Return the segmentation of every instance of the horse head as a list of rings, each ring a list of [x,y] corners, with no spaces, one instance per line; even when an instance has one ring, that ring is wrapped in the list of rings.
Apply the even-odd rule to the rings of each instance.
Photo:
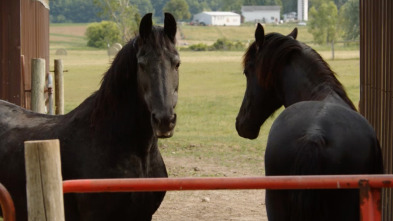
[[[273,77],[265,77],[262,79],[263,72],[267,72],[270,67],[264,67],[268,65],[263,65],[264,61],[269,55],[266,50],[266,46],[269,42],[265,35],[264,30],[262,25],[258,24],[255,33],[255,41],[250,45],[245,54],[243,63],[244,69],[244,73],[247,79],[247,85],[243,101],[236,120],[236,129],[239,135],[246,138],[253,139],[258,137],[261,126],[269,116],[275,112],[282,104],[282,99],[278,90],[275,86],[274,79]],[[296,39],[297,35],[297,29],[293,29],[295,30],[287,36],[289,38]]]
[[[170,14],[165,12],[164,28],[152,26],[152,14],[148,13],[142,18],[139,29],[139,38],[137,42],[138,46],[137,59],[138,65],[137,70],[138,90],[147,107],[151,114],[151,122],[153,130],[157,137],[162,138],[167,138],[172,136],[176,122],[176,116],[175,109],[178,97],[179,72],[180,58],[175,46],[175,37],[177,28],[175,18]]]

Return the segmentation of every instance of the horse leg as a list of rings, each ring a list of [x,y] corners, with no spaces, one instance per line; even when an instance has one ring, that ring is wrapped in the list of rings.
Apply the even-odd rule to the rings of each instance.
[[[266,207],[268,219],[270,221],[286,221],[290,220],[290,215],[289,200],[289,191],[285,190],[266,190],[266,198],[265,196],[266,203]]]

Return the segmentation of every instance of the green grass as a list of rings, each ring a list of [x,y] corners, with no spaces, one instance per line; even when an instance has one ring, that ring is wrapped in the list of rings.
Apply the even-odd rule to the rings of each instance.
[[[243,25],[239,27],[227,26],[194,26],[184,25],[179,27],[181,31],[185,40],[195,42],[201,41],[204,42],[208,41],[213,42],[220,38],[226,38],[233,41],[237,40],[241,41],[245,43],[254,40],[255,25]],[[283,25],[277,26],[269,25],[265,25],[265,32],[267,33],[276,32],[284,34],[289,34],[297,25]],[[298,39],[305,42],[312,42],[312,36],[307,32],[307,28],[301,26],[298,27],[299,31]]]
[[[254,170],[261,170],[268,132],[273,121],[274,117],[267,120],[261,129],[259,138],[255,140],[244,139],[239,137],[235,129],[235,119],[242,100],[245,88],[245,77],[242,73],[241,61],[244,51],[220,52],[214,51],[204,52],[181,51],[180,55],[182,63],[180,69],[180,76],[179,99],[177,109],[178,121],[173,138],[159,141],[164,158],[169,155],[191,158],[202,158],[220,165],[230,167],[234,165],[245,163],[251,165],[257,165]],[[85,46],[71,50],[67,56],[54,56],[54,50],[60,44],[56,41],[51,41],[51,60],[55,58],[63,58],[64,70],[69,70],[64,74],[65,86],[65,108],[68,113],[98,88],[103,74],[107,69],[112,58],[108,57],[105,50],[85,49]],[[329,60],[331,51],[321,50],[320,52],[326,59],[345,87],[351,99],[357,105],[359,98],[359,66],[358,51],[337,50],[336,54],[337,60]],[[182,30],[189,36],[200,33],[199,39],[213,41],[218,35],[227,36],[234,36],[234,39],[246,40],[253,35],[254,26],[244,26],[233,29],[229,27],[214,27],[182,26]],[[274,31],[289,33],[293,27],[277,26],[268,26],[267,32]],[[78,40],[81,44],[85,39],[75,37],[70,33],[68,37],[69,41]],[[306,34],[302,37],[304,27],[300,27],[299,38],[308,39]],[[209,34],[209,30],[215,30],[214,34]],[[280,110],[273,116],[277,116]]]

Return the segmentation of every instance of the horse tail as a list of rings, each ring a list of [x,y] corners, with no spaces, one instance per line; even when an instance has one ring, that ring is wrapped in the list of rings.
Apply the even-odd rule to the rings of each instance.
[[[326,145],[326,141],[325,137],[321,134],[308,134],[297,141],[298,147],[295,159],[294,166],[292,170],[292,175],[315,175],[322,174],[321,161],[321,153]],[[322,199],[321,190],[294,190],[290,191],[290,195],[291,205],[294,205],[291,209],[291,220],[308,221],[315,220],[315,217],[327,217],[322,214],[325,212],[324,205],[320,204],[325,200]]]

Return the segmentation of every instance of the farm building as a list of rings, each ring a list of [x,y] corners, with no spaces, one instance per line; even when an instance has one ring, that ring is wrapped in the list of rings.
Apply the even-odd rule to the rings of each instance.
[[[49,73],[49,0],[25,0],[11,1],[1,0],[0,3],[0,99],[5,100],[26,108],[30,108],[31,72],[31,58],[42,58],[46,60],[46,73]]]
[[[307,21],[308,19],[308,0],[298,0],[298,20],[301,21]]]
[[[252,22],[271,23],[278,23],[280,20],[280,6],[242,6],[241,11],[242,15],[244,19],[244,22]]]
[[[217,11],[213,12],[202,12],[194,15],[193,18],[192,22],[195,24],[205,25],[226,26],[239,26],[241,22],[241,16],[238,14],[231,12],[224,12]]]

